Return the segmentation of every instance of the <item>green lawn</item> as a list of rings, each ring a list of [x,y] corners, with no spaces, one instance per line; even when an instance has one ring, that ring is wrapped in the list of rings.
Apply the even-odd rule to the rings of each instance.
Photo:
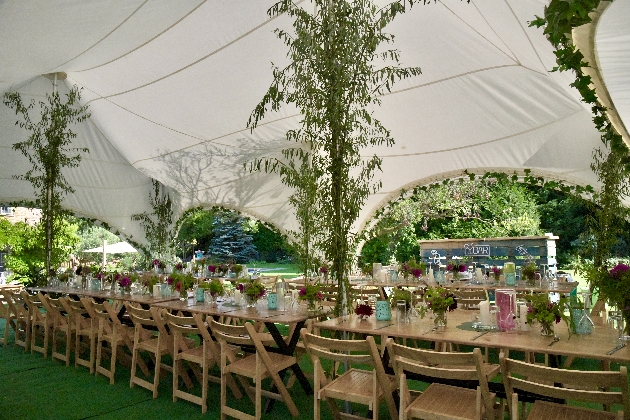
[[[268,275],[279,275],[280,278],[287,279],[293,278],[299,276],[301,271],[298,264],[288,263],[278,263],[256,262],[251,262],[247,264],[248,269],[254,268],[257,269],[261,269],[261,273]]]

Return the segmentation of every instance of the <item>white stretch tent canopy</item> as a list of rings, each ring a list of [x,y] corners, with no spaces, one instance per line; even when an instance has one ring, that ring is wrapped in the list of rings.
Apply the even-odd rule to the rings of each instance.
[[[125,241],[115,243],[111,244],[106,244],[103,248],[103,246],[98,247],[82,251],[88,253],[98,253],[105,252],[106,254],[129,253],[136,253],[137,251],[135,248]]]
[[[143,241],[142,229],[129,215],[150,210],[151,176],[171,188],[180,210],[201,205],[223,205],[270,222],[282,229],[297,227],[287,199],[289,192],[274,175],[247,173],[242,164],[260,156],[277,156],[287,143],[282,134],[297,125],[301,116],[290,106],[268,116],[253,134],[245,128],[248,117],[271,83],[270,63],[286,64],[286,46],[272,34],[275,28],[291,28],[288,17],[269,19],[266,12],[274,0],[205,1],[199,0],[48,0],[3,0],[0,4],[0,93],[18,91],[27,99],[41,100],[52,88],[50,80],[40,75],[62,71],[68,75],[58,88],[62,94],[73,84],[83,88],[83,103],[89,104],[92,118],[77,128],[76,144],[91,149],[79,168],[66,172],[77,193],[64,199],[64,205],[79,214],[105,221],[128,237]],[[466,169],[477,173],[531,169],[533,174],[577,184],[598,184],[589,167],[593,148],[601,144],[589,110],[570,86],[573,75],[548,72],[555,64],[552,47],[539,29],[528,27],[528,22],[544,12],[545,0],[445,0],[425,6],[417,5],[390,25],[405,66],[421,66],[423,75],[397,83],[392,93],[382,97],[382,106],[374,111],[396,140],[395,147],[367,151],[383,157],[382,189],[365,203],[357,228],[362,227],[374,212],[405,189],[460,174]],[[594,33],[595,51],[602,53],[599,65],[621,119],[630,119],[629,0],[617,0],[605,10]],[[28,135],[15,125],[16,117],[11,109],[0,105],[0,201],[32,200],[31,185],[11,178],[26,171],[30,164],[10,146]],[[308,10],[314,10],[309,0],[300,2]]]

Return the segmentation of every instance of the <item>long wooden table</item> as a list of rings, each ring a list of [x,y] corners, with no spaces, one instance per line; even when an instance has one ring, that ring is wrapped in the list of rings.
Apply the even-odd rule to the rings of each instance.
[[[296,311],[270,310],[266,308],[248,308],[221,303],[214,305],[204,302],[195,302],[193,298],[182,301],[169,301],[156,303],[151,306],[158,308],[165,308],[169,310],[203,314],[216,318],[224,316],[263,323],[273,338],[277,348],[271,348],[268,350],[286,355],[293,355],[300,336],[300,331],[309,317],[305,305],[299,305]],[[291,368],[303,389],[308,395],[313,393],[312,387],[297,362]],[[284,324],[289,326],[289,336],[287,341],[280,332],[276,324]],[[207,326],[198,326],[203,329]]]
[[[377,335],[384,338],[391,337],[483,347],[517,351],[595,359],[608,362],[630,363],[630,345],[608,354],[620,344],[615,330],[605,326],[595,326],[591,334],[569,336],[568,328],[564,322],[555,325],[555,332],[558,337],[558,341],[548,337],[543,337],[537,324],[533,324],[530,331],[503,332],[491,331],[481,335],[484,331],[471,331],[456,327],[471,321],[471,315],[475,311],[457,310],[447,314],[448,326],[444,331],[434,330],[433,320],[428,317],[422,319],[416,318],[413,323],[398,324],[395,315],[388,321],[377,321],[374,316],[362,321],[355,315],[331,319],[314,324],[315,331],[332,330],[363,334]]]

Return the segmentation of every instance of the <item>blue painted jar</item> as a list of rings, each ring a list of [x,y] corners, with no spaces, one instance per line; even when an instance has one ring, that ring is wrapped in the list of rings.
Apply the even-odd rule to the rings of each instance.
[[[391,320],[392,316],[390,304],[388,300],[377,300],[376,303],[376,319],[379,321],[387,321]]]

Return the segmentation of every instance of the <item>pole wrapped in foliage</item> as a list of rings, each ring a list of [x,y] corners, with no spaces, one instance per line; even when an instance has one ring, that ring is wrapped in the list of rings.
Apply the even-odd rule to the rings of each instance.
[[[372,0],[314,0],[315,11],[310,13],[290,0],[281,0],[268,10],[269,17],[285,14],[293,19],[293,34],[280,29],[274,31],[288,48],[289,65],[283,68],[272,66],[273,82],[261,101],[251,114],[248,125],[253,130],[269,109],[277,111],[282,103],[293,104],[300,110],[302,117],[300,127],[286,133],[287,140],[297,145],[283,150],[284,159],[261,159],[252,163],[251,170],[262,170],[279,173],[284,183],[297,191],[290,199],[295,208],[302,235],[310,236],[318,232],[314,245],[332,265],[331,274],[340,284],[336,311],[341,312],[347,299],[349,269],[357,241],[352,229],[367,198],[381,187],[381,183],[373,178],[382,165],[379,156],[364,157],[360,154],[368,147],[395,143],[389,132],[367,108],[380,103],[380,95],[390,91],[395,81],[420,74],[418,67],[399,68],[399,52],[394,49],[376,52],[383,43],[392,43],[394,38],[383,30],[393,19],[413,5],[414,1],[394,1],[379,9]],[[304,245],[310,241],[309,237],[301,239]]]
[[[15,175],[14,178],[30,182],[36,191],[35,205],[42,209],[42,221],[45,232],[45,268],[47,276],[51,269],[51,257],[53,248],[60,246],[56,239],[62,226],[62,218],[65,213],[61,204],[63,196],[75,192],[62,173],[63,168],[73,168],[78,166],[81,160],[81,153],[88,153],[89,149],[69,147],[76,135],[70,128],[72,124],[83,122],[91,116],[86,106],[78,106],[80,99],[80,91],[75,85],[66,96],[66,102],[62,101],[56,89],[52,94],[46,94],[46,102],[39,101],[40,119],[37,123],[31,119],[31,112],[35,106],[34,99],[26,106],[18,92],[5,93],[4,104],[14,110],[21,119],[15,124],[31,133],[26,141],[13,144],[13,149],[18,150],[27,157],[32,166],[24,175]]]
[[[150,204],[153,210],[150,214],[146,212],[138,214],[133,214],[130,218],[134,221],[139,221],[145,232],[145,236],[149,244],[149,255],[145,248],[141,248],[147,259],[155,258],[160,259],[170,258],[173,254],[173,242],[174,238],[173,229],[173,205],[169,194],[164,190],[164,186],[158,180],[152,180],[154,189],[152,194],[149,195]]]

